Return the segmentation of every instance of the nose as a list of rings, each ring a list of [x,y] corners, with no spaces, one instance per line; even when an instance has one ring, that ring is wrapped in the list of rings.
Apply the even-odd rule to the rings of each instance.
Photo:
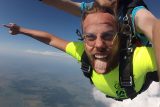
[[[96,41],[95,42],[95,46],[97,49],[101,49],[105,47],[105,44],[101,37],[97,37]]]

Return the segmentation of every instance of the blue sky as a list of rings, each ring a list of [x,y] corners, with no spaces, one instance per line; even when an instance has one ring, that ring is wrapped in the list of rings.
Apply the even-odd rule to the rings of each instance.
[[[68,40],[77,40],[77,37],[75,32],[78,27],[79,29],[80,19],[76,17],[64,12],[48,6],[42,3],[37,0],[0,0],[0,24],[6,24],[12,22],[22,26],[27,27],[33,29],[37,29],[46,31]],[[53,48],[30,38],[22,35],[14,36],[9,35],[6,28],[0,27],[0,48],[1,52],[3,50],[7,51],[8,50],[12,51],[19,50],[30,50],[49,51],[58,51]],[[159,13],[160,7],[160,1],[158,0],[145,0],[148,6],[155,15],[160,18],[160,11]],[[74,0],[77,1],[84,1],[82,0]]]

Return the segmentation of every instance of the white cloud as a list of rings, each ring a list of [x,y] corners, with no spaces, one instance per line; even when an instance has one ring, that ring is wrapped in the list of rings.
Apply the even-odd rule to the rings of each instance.
[[[39,55],[50,56],[63,57],[68,57],[70,56],[64,53],[60,52],[46,51],[38,51],[27,49],[29,50],[25,50],[26,53],[34,54]]]
[[[146,91],[142,93],[132,100],[128,99],[123,101],[124,102],[118,101],[116,101],[112,99],[108,98],[106,98],[104,94],[103,94],[99,91],[94,88],[93,91],[93,95],[96,101],[102,102],[102,103],[106,105],[106,107],[160,107],[160,87],[159,83],[153,82],[147,91]]]

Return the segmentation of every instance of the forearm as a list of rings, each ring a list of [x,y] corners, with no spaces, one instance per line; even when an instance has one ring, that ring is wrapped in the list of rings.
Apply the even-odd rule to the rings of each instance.
[[[46,4],[57,8],[65,11],[74,15],[79,16],[81,15],[80,3],[71,1],[72,0],[42,0],[42,2]]]
[[[160,79],[160,20],[156,20],[158,21],[155,21],[155,23],[153,27],[153,35],[152,40],[153,38],[153,44],[155,51],[156,57],[157,65],[159,76]]]
[[[46,44],[50,45],[50,43],[53,37],[52,35],[46,32],[44,32],[42,31],[29,29],[21,27],[19,29],[19,34],[23,34],[33,38],[37,40]]]

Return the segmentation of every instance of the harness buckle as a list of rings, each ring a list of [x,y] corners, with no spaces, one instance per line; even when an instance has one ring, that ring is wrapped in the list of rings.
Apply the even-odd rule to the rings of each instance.
[[[133,52],[133,48],[131,47],[129,47],[127,51],[128,51],[128,54],[132,54]]]
[[[81,68],[83,71],[83,72],[88,73],[90,73],[91,67],[91,66],[83,62]]]
[[[129,87],[133,85],[132,77],[130,75],[130,79],[128,80],[124,80],[122,81],[121,79],[121,86],[124,87]]]

